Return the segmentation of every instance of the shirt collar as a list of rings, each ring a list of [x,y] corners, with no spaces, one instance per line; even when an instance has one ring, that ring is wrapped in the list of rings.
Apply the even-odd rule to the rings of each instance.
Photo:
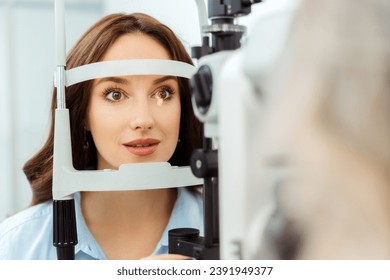
[[[200,210],[199,208],[202,203],[198,200],[201,200],[201,196],[193,194],[185,188],[178,188],[178,196],[176,201],[169,221],[167,226],[164,231],[161,239],[156,249],[157,251],[160,246],[168,246],[168,234],[169,230],[177,228],[196,228],[200,230],[200,234],[203,235],[203,226],[202,207]]]
[[[178,192],[177,197],[171,216],[162,236],[153,253],[153,255],[167,251],[168,243],[168,231],[177,228],[196,228],[200,230],[200,234],[203,235],[203,217],[202,200],[201,195],[195,195],[185,188],[177,188]],[[78,239],[78,243],[75,247],[75,256],[79,255],[81,257],[83,253],[95,259],[99,259],[106,260],[107,258],[99,245],[87,226],[81,210],[81,196],[79,192],[74,194]]]
[[[82,214],[81,205],[81,196],[79,192],[74,194],[75,203],[76,217],[77,225],[78,243],[75,247],[75,255],[84,253],[95,259],[103,259],[103,260],[107,259],[104,253],[94,237],[87,226],[84,218]]]

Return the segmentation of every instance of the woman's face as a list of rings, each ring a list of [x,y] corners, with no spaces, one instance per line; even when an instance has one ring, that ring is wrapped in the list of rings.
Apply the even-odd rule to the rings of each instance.
[[[97,169],[116,169],[122,164],[140,162],[166,162],[171,158],[177,145],[180,125],[180,114],[181,110],[179,88],[177,77],[167,76],[138,75],[140,76],[129,76],[102,78],[94,80],[87,114],[87,129],[90,130],[97,149]],[[156,41],[150,37],[142,34],[126,34],[117,39],[104,55],[103,61],[133,59],[170,59],[168,52]]]

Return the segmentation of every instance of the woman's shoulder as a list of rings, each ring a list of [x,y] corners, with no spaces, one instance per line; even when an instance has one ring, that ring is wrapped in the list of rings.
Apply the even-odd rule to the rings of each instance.
[[[47,245],[52,243],[52,204],[50,201],[30,207],[8,218],[0,223],[0,259],[40,259],[39,255],[46,252],[49,248]],[[44,258],[48,258],[46,254]]]
[[[194,188],[179,188],[178,195],[178,201],[188,208],[189,207],[194,207],[198,208],[203,209],[203,197],[201,191],[201,190]]]
[[[172,214],[172,219],[181,221],[178,223],[184,223],[187,225],[184,227],[189,227],[202,228],[203,222],[203,198],[201,193],[197,189],[185,188],[179,188],[177,201],[174,210]]]
[[[9,233],[9,232],[13,232],[19,228],[29,226],[32,224],[39,223],[40,225],[43,219],[51,218],[52,210],[52,204],[49,202],[45,202],[25,209],[9,217],[0,223],[0,238]]]

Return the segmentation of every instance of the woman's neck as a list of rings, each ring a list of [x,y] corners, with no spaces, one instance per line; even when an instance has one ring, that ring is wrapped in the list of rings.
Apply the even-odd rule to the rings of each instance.
[[[81,208],[87,225],[109,259],[134,259],[147,256],[152,253],[160,238],[168,222],[176,200],[177,194],[176,189],[161,189],[157,190],[127,191],[99,192],[83,192],[81,195]]]

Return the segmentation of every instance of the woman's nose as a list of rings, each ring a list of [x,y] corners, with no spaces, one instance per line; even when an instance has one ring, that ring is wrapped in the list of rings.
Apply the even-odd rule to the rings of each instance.
[[[142,100],[135,103],[130,110],[133,111],[129,114],[131,114],[131,118],[130,125],[133,130],[149,130],[153,128],[155,123],[151,108],[150,108],[148,103],[146,100]]]

